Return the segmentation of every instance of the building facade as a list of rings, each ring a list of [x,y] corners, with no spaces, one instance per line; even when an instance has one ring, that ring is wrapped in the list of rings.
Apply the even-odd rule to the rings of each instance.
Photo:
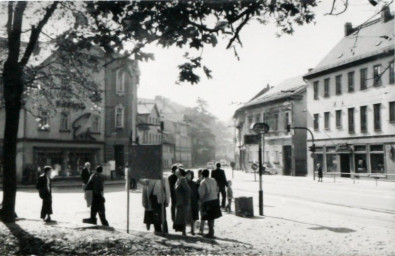
[[[350,22],[345,24],[345,35],[340,41],[316,67],[304,76],[308,83],[307,95],[308,105],[308,124],[314,132],[316,151],[315,164],[313,159],[309,158],[309,166],[315,166],[319,162],[323,168],[324,173],[331,175],[337,173],[344,177],[363,176],[375,176],[394,179],[395,169],[395,89],[394,66],[394,20],[389,8],[384,8],[379,19],[373,20],[360,26],[353,28]],[[309,175],[313,173],[314,169],[309,167]]]
[[[306,84],[301,77],[288,79],[274,87],[270,88],[269,87],[262,91],[250,101],[245,104],[235,112],[234,117],[236,130],[235,149],[236,166],[246,171],[250,171],[252,163],[258,163],[259,140],[250,128],[253,123],[259,122],[263,122],[269,125],[269,132],[264,135],[265,147],[263,153],[263,161],[267,172],[285,175],[302,176],[307,174],[306,157],[306,130],[296,130],[293,132],[287,132],[287,126],[290,125],[297,127],[306,127]]]
[[[28,98],[21,112],[18,132],[16,164],[18,182],[27,183],[34,182],[38,168],[47,165],[53,166],[55,179],[67,179],[80,176],[80,172],[85,162],[90,162],[93,167],[99,164],[105,165],[105,175],[110,176],[110,171],[124,164],[127,157],[128,145],[132,130],[135,125],[137,107],[135,98],[137,93],[137,84],[139,74],[137,64],[131,61],[126,61],[121,65],[116,62],[98,71],[92,71],[93,82],[97,85],[97,90],[102,92],[101,101],[94,101],[87,100],[82,102],[69,97],[55,99],[54,104],[51,109],[38,107],[37,116],[30,111],[37,102]],[[0,145],[4,134],[5,111],[3,104],[0,108]]]

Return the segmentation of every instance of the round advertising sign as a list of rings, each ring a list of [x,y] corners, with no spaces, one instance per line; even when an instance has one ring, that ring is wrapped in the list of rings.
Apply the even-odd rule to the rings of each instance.
[[[252,163],[251,167],[253,170],[257,170],[258,168],[258,164],[254,163]]]

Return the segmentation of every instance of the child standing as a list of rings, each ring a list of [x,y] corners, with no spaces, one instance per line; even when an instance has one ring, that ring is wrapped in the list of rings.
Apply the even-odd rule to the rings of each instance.
[[[228,203],[226,207],[225,206],[225,211],[230,212],[231,212],[231,206],[233,195],[232,185],[232,181],[230,180],[229,179],[227,189],[226,194],[227,192],[227,197]]]

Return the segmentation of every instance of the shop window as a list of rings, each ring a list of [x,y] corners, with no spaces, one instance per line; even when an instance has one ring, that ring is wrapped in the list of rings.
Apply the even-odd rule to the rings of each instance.
[[[319,114],[314,114],[314,130],[319,130]]]
[[[382,84],[381,75],[382,77],[381,70],[381,65],[377,65],[373,66],[373,74],[374,84],[372,85],[376,86],[380,86]]]
[[[395,123],[395,101],[393,102],[389,102],[389,122],[393,123],[394,121]]]
[[[323,159],[323,155],[322,153],[318,153],[317,155],[316,153],[316,156],[314,160],[314,166],[316,169],[318,162],[323,169],[324,169]]]
[[[361,106],[360,109],[360,118],[361,132],[367,132],[368,125],[367,122],[367,106]]]
[[[371,153],[373,151],[381,151],[379,152],[383,151],[384,148],[383,145],[370,145],[370,149]]]
[[[364,90],[367,89],[367,68],[365,68],[360,70],[360,90]]]
[[[354,151],[357,152],[362,152],[360,151],[365,152],[366,150],[366,146],[364,145],[355,145],[354,147]]]
[[[314,89],[314,100],[318,100],[319,96],[318,98],[319,92],[319,81],[315,81],[313,85]]]
[[[327,130],[331,129],[330,128],[330,112],[325,112],[324,115],[324,128]]]
[[[336,172],[337,170],[337,163],[336,154],[326,154],[326,160],[327,164],[326,168],[327,172]]]
[[[355,132],[354,121],[354,108],[349,108],[348,111],[348,127],[349,133],[353,133]]]
[[[68,112],[61,112],[60,125],[60,131],[69,131],[70,129],[70,116]]]
[[[336,113],[336,126],[337,128],[341,128],[342,126],[342,110],[337,110]]]
[[[324,97],[329,97],[330,95],[330,79],[328,78],[324,80]]]
[[[354,90],[354,72],[349,72],[348,75],[348,92],[353,92]]]
[[[384,154],[382,153],[371,153],[370,156],[371,168],[371,172],[374,173],[383,173],[385,172],[384,165]]]
[[[364,154],[355,154],[355,172],[358,173],[367,173],[368,169],[367,168],[367,158],[366,153]]]
[[[374,104],[373,106],[374,110],[374,130],[376,131],[380,131],[381,129],[381,105],[379,102],[378,104]]]
[[[343,76],[339,75],[335,77],[336,91],[336,95],[341,95],[342,93],[342,85],[341,81],[342,77]]]

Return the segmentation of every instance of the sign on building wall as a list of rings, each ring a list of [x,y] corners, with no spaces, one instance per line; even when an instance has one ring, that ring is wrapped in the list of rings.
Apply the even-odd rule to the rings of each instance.
[[[244,135],[244,143],[247,144],[259,144],[260,139],[260,135]]]
[[[129,154],[129,158],[130,176],[136,180],[141,179],[161,179],[162,175],[162,149],[161,145],[132,145]]]

